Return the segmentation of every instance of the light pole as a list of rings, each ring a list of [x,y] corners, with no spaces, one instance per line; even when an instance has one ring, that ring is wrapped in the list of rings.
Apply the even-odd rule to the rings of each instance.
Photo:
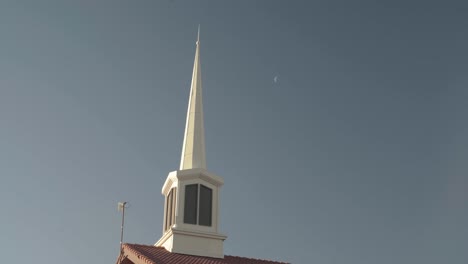
[[[125,210],[127,202],[119,202],[118,205],[118,211],[122,211],[121,231],[120,244],[120,252],[122,255],[123,247],[123,238],[124,222]]]

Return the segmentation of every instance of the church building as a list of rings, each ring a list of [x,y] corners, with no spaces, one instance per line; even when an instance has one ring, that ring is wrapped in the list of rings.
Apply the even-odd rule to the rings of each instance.
[[[195,56],[185,129],[180,166],[180,169],[169,173],[162,188],[162,194],[165,198],[163,230],[161,238],[153,245],[145,245],[124,243],[116,264],[173,264],[177,263],[218,264],[272,264],[280,262],[224,255],[223,242],[228,237],[219,231],[219,191],[224,182],[223,178],[207,170],[206,164],[203,107],[200,59],[200,31],[198,31]]]

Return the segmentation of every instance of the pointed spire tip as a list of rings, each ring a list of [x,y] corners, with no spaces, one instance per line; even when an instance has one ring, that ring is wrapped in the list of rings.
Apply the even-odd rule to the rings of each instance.
[[[198,28],[197,39],[196,44],[198,45],[200,42],[200,25],[199,23]]]

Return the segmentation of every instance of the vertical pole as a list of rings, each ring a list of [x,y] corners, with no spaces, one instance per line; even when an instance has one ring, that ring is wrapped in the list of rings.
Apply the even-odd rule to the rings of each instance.
[[[127,202],[123,202],[122,205],[122,215],[121,230],[120,247],[120,251],[122,254],[123,250],[123,236],[124,224],[125,208]]]

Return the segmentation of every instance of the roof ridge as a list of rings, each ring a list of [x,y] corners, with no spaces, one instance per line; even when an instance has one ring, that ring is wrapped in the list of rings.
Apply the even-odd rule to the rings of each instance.
[[[225,257],[230,257],[239,258],[252,260],[265,261],[273,263],[288,264],[290,263],[287,262],[276,261],[265,259],[255,258],[249,257],[245,257],[229,255],[225,255]]]
[[[151,245],[143,244],[135,243],[122,243],[125,245],[131,245],[142,246],[151,247],[164,248],[162,247]]]

